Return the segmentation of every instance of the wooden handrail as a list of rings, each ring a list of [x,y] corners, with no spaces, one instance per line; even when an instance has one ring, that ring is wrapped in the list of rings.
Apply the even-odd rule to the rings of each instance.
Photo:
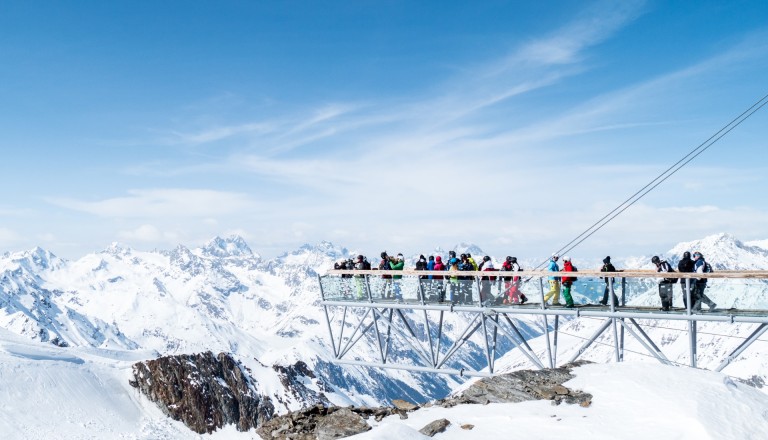
[[[490,276],[503,277],[518,276],[528,278],[539,278],[555,276],[594,277],[659,278],[701,278],[768,279],[768,271],[764,270],[744,271],[719,271],[708,273],[657,272],[652,270],[630,269],[614,272],[601,272],[597,270],[580,270],[576,272],[554,272],[538,270],[514,272],[502,271],[426,271],[411,269],[404,270],[328,270],[327,275],[417,275],[426,276],[430,275],[439,276]]]

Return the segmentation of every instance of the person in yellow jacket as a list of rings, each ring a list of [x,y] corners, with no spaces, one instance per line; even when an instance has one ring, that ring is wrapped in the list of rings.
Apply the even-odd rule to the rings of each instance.
[[[473,258],[470,253],[467,252],[465,255],[466,255],[468,261],[472,266],[474,271],[478,271],[478,265]]]
[[[549,279],[549,284],[550,288],[549,292],[545,295],[544,300],[545,306],[551,297],[552,300],[552,305],[559,305],[560,289],[560,277],[552,276]],[[556,253],[551,256],[549,267],[548,270],[551,272],[559,272],[559,267],[557,263],[559,259],[559,255]]]

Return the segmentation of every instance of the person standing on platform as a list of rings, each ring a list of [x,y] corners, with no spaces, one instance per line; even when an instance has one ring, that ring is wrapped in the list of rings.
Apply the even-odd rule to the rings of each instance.
[[[470,270],[477,271],[479,270],[478,265],[475,261],[471,254],[467,252],[467,253],[463,255],[467,255],[466,256],[467,261],[472,267],[472,269]]]
[[[504,278],[504,294],[505,298],[504,300],[505,304],[523,304],[527,301],[527,297],[520,291],[521,278],[518,276],[509,276]],[[505,271],[518,272],[523,270],[518,263],[516,257],[507,256],[501,270]]]
[[[485,304],[493,298],[491,291],[492,291],[492,283],[495,282],[496,278],[495,276],[482,276],[481,279],[481,288],[479,293],[480,297],[481,304]],[[484,256],[482,261],[478,267],[478,270],[483,271],[496,271],[490,256]]]
[[[455,258],[450,258],[448,266],[448,271],[450,274],[446,287],[448,293],[447,297],[450,302],[455,303],[460,302],[459,293],[459,278],[457,275],[459,271],[458,267],[459,263],[458,259],[454,257]]]
[[[573,299],[571,295],[571,288],[573,283],[577,279],[574,277],[563,276],[561,281],[563,288],[563,296],[566,302],[565,308],[573,308],[574,304]],[[563,257],[564,264],[563,271],[566,272],[576,272],[575,268],[572,264],[571,259],[568,255]]]
[[[560,291],[560,278],[556,276],[552,276],[548,279],[550,288],[549,292],[545,295],[544,300],[545,306],[551,297],[552,300],[552,305],[560,305],[559,301]],[[548,269],[551,272],[559,272],[560,269],[557,263],[559,259],[559,255],[556,253],[551,257]]]
[[[673,285],[677,280],[677,278],[663,278],[659,283],[659,294],[661,301],[661,311],[669,311],[673,306],[672,302],[673,294]],[[665,272],[663,273],[675,272],[666,260],[662,260],[657,256],[653,256],[651,260],[656,267],[658,272]]]
[[[443,283],[443,275],[432,275],[434,285],[438,295],[438,301],[441,302],[445,301],[445,287]],[[442,257],[439,255],[435,257],[433,269],[432,270],[437,272],[440,271],[444,271],[448,268],[442,263]]]
[[[693,305],[692,310],[701,311],[701,303],[703,302],[708,305],[710,311],[714,311],[716,308],[716,304],[709,298],[708,298],[704,292],[707,285],[708,278],[698,278],[695,283],[695,293],[696,291],[695,300],[692,296]],[[710,264],[706,262],[701,252],[694,252],[693,257],[695,263],[694,266],[694,271],[697,273],[711,273],[712,269]]]
[[[401,289],[401,283],[402,275],[394,275],[393,278],[393,284],[392,284],[395,300],[399,301],[403,300]],[[389,261],[390,270],[397,270],[402,271],[404,268],[404,259],[403,254],[399,253],[396,259],[391,257]]]
[[[604,277],[605,285],[604,294],[602,299],[600,302],[601,305],[607,306],[608,304],[610,289],[610,285],[613,278],[609,279],[609,277]],[[612,265],[610,256],[606,256],[603,260],[603,265],[600,270],[602,272],[616,272],[616,268]],[[614,292],[613,295],[614,307],[619,305],[618,299]]]
[[[392,294],[392,279],[391,275],[382,275],[382,279],[383,283],[382,287],[381,298],[391,298]],[[390,270],[389,260],[390,258],[385,250],[380,254],[381,260],[377,269],[386,271]]]
[[[355,282],[357,294],[357,299],[360,300],[365,299],[364,276],[362,275],[355,275]],[[367,261],[363,255],[358,255],[354,268],[356,270],[366,270],[366,261]],[[370,269],[370,263],[367,268]]]
[[[420,294],[427,298],[429,293],[428,290],[429,286],[428,275],[418,275]],[[428,265],[426,257],[422,253],[417,261],[415,266],[415,270],[420,271],[428,271]]]
[[[694,273],[694,262],[691,257],[691,253],[687,251],[683,253],[683,257],[678,263],[678,271],[682,273]],[[686,283],[684,278],[680,280],[681,285],[681,289],[683,296],[683,301],[684,307],[688,308],[687,301],[688,296],[686,290]],[[695,296],[694,288],[695,286],[695,279],[691,279],[688,283],[691,290],[691,296],[692,300]],[[696,301],[692,301],[692,305],[693,303]]]

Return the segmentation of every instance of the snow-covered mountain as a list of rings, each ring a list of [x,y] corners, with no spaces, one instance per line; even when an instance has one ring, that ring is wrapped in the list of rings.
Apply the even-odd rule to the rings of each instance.
[[[23,356],[27,363],[57,358],[46,368],[58,368],[92,361],[101,368],[110,364],[127,382],[130,363],[166,355],[197,353],[206,351],[231,353],[257,375],[261,393],[278,401],[278,412],[293,410],[309,403],[282,386],[272,365],[291,366],[303,360],[317,377],[306,379],[306,387],[323,392],[333,404],[378,405],[397,397],[417,401],[444,396],[463,381],[453,377],[334,364],[316,277],[332,267],[335,260],[351,258],[358,254],[326,242],[305,246],[273,259],[263,259],[239,236],[225,238],[217,237],[195,250],[180,245],[171,250],[144,252],[116,243],[104,250],[70,262],[40,248],[2,255],[0,264],[0,341],[12,338],[15,353],[24,353],[23,342],[28,340],[34,354]],[[683,251],[701,251],[715,269],[768,269],[768,250],[753,243],[746,244],[724,233],[675,246],[662,256],[675,263]],[[768,285],[763,281],[712,280],[708,293],[721,307],[768,308]],[[709,323],[699,325],[700,344],[712,347],[699,353],[699,365],[711,368],[750,333],[754,326]],[[687,365],[688,347],[682,323],[669,322],[646,330],[671,360]],[[583,319],[561,324],[558,360],[567,360],[600,322]],[[768,365],[760,341],[725,370],[735,376],[767,380]],[[627,297],[632,304],[659,304],[655,280],[630,282]],[[485,365],[478,334],[473,336],[464,352],[458,354],[455,363],[475,369]],[[592,302],[603,291],[601,282],[580,278],[573,291],[578,302]],[[613,355],[609,331],[583,358],[610,362]],[[617,267],[651,268],[650,256],[613,258]],[[508,369],[530,367],[527,360],[515,350],[496,365]],[[522,317],[518,325],[529,337],[543,333],[542,320]],[[355,357],[374,361],[379,354],[373,344],[357,344]],[[630,340],[625,355],[627,359],[656,362]],[[462,329],[470,318],[459,313],[446,314],[446,328]],[[392,357],[406,363],[416,354],[393,346]],[[469,251],[478,259],[485,253],[470,243],[455,246],[457,253]],[[512,348],[505,338],[499,340],[498,351],[503,354]],[[545,349],[542,340],[530,343],[541,354]],[[347,316],[349,334],[356,322]],[[681,304],[679,290],[676,286],[676,304]],[[538,280],[530,292],[537,296]],[[330,315],[337,325],[342,316]],[[11,380],[7,370],[0,380]],[[448,252],[437,249],[435,253],[446,256]],[[493,258],[502,262],[504,254]],[[375,263],[376,253],[368,256]]]
[[[702,239],[678,244],[659,256],[667,260],[675,267],[684,252],[700,251],[715,270],[768,270],[768,250],[753,244],[746,244],[728,234],[716,234]],[[699,322],[698,327],[698,346],[697,365],[702,368],[713,369],[754,331],[758,324],[738,324],[707,322]],[[706,293],[721,309],[735,308],[758,310],[768,310],[768,280],[713,279],[708,282]],[[690,365],[687,322],[674,321],[660,322],[639,320],[648,334],[656,343],[668,359],[680,365]],[[724,370],[727,374],[760,384],[768,382],[768,346],[763,336]],[[603,321],[596,319],[582,318],[561,324],[558,345],[558,359],[564,362],[571,358]],[[627,304],[658,307],[660,303],[657,279],[633,279],[627,283]],[[579,358],[602,362],[612,362],[614,358],[612,332],[607,331]],[[601,281],[580,278],[574,286],[576,293],[583,293],[582,302],[591,302],[603,291]],[[640,344],[627,334],[626,339],[625,359],[652,362],[657,362]],[[530,366],[526,358],[517,352],[512,352],[498,363],[500,371]],[[648,256],[624,258],[616,267],[655,269]],[[674,306],[683,307],[683,292],[678,283],[674,288]],[[533,340],[531,345],[543,356],[545,350],[545,340]],[[617,294],[622,294],[617,282]]]
[[[87,255],[75,261],[65,261],[42,249],[6,254],[0,260],[0,327],[31,339],[64,347],[79,347],[151,353],[148,357],[209,351],[231,353],[255,371],[261,365],[290,365],[303,360],[321,381],[337,390],[337,403],[382,404],[394,398],[406,398],[416,401],[445,396],[458,382],[452,377],[334,365],[320,300],[317,276],[332,268],[335,260],[353,256],[349,251],[326,242],[306,246],[267,261],[254,253],[241,237],[226,238],[216,237],[197,250],[180,246],[168,251],[143,252],[115,242],[102,252]],[[277,411],[293,410],[307,403],[282,395],[275,399],[286,404]],[[480,366],[484,359],[470,350],[467,356],[457,358],[468,365]],[[375,357],[374,348],[360,344],[357,356]],[[393,350],[393,356],[407,357],[415,355],[404,350]],[[452,317],[458,326],[463,317]]]

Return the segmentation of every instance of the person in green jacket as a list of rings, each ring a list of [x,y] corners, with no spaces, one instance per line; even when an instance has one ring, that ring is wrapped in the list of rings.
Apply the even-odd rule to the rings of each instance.
[[[404,259],[403,254],[399,253],[396,258],[390,257],[389,263],[390,267],[390,270],[404,270]],[[403,297],[402,296],[400,285],[400,280],[402,279],[402,275],[394,275],[393,278],[393,290],[395,297],[396,301],[402,301]]]

